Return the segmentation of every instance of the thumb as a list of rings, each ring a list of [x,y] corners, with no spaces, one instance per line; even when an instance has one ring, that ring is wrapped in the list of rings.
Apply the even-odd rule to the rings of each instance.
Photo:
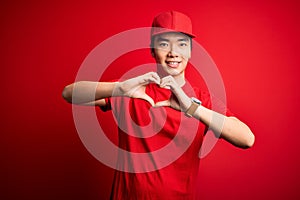
[[[141,96],[141,99],[143,99],[147,101],[152,105],[150,106],[152,106],[156,105],[154,104],[154,100],[149,96],[146,94],[145,94]]]
[[[153,106],[155,107],[159,107],[168,106],[169,108],[170,104],[170,101],[169,100],[166,100],[158,102]]]

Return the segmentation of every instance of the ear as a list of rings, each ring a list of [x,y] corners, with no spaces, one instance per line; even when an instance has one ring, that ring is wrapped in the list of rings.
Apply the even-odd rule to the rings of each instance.
[[[154,48],[152,48],[150,49],[152,57],[155,58],[155,52]]]
[[[192,38],[188,38],[190,39],[190,49],[189,60],[191,58],[192,54],[193,45],[193,41]]]

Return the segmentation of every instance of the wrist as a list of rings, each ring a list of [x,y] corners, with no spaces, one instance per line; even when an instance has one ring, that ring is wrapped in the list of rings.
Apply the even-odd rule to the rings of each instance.
[[[195,113],[198,108],[202,103],[201,101],[194,97],[193,96],[190,100],[190,105],[186,111],[185,110],[185,115],[188,117],[193,117]]]
[[[121,82],[114,82],[113,91],[112,92],[112,96],[122,96],[123,93],[122,84]]]

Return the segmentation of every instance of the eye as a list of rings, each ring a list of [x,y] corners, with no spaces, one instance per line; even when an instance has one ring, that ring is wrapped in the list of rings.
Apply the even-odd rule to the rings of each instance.
[[[180,47],[184,47],[188,46],[187,43],[183,42],[179,44]]]
[[[168,47],[168,43],[164,42],[162,42],[158,44],[160,45],[158,46],[163,47]]]

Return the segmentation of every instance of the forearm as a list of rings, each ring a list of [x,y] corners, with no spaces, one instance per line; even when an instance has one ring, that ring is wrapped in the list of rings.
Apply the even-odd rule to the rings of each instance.
[[[251,147],[254,143],[255,138],[249,127],[238,119],[234,117],[227,117],[221,114],[214,111],[208,109],[202,106],[199,106],[194,115],[194,117],[200,120],[204,123],[209,126],[209,128],[213,130],[216,136],[224,139],[234,145],[241,148],[247,148]]]
[[[98,82],[84,81],[80,81],[69,85],[64,88],[62,95],[64,99],[70,103],[77,104],[89,105],[93,105],[94,103],[99,102],[103,99],[109,97],[111,97],[114,91],[117,82]]]

